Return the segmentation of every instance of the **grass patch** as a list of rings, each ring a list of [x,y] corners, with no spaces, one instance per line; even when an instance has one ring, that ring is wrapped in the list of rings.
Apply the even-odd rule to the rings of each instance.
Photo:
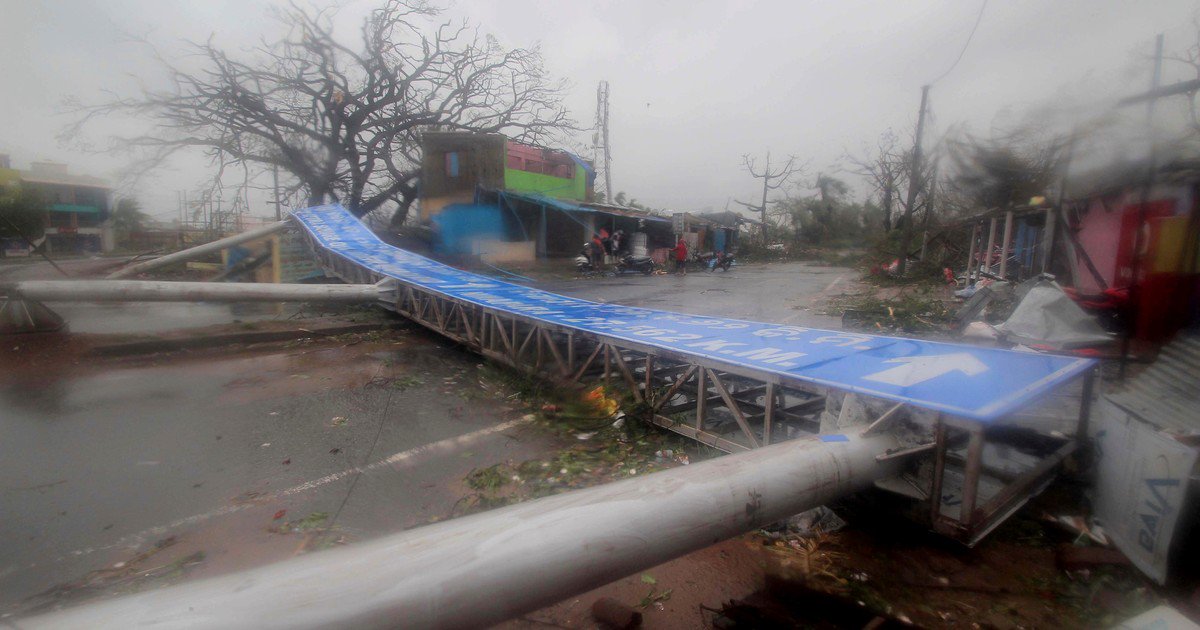
[[[568,445],[547,457],[519,462],[506,462],[472,470],[463,480],[470,492],[456,509],[457,513],[468,513],[671,468],[716,456],[719,451],[614,412],[618,403],[600,387],[583,393],[557,391],[563,396],[552,399],[540,398],[541,408],[534,423],[543,430],[556,436]]]

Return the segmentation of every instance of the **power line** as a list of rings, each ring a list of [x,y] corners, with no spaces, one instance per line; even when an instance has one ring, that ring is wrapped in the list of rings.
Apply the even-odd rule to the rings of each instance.
[[[964,56],[973,38],[980,23],[989,0],[983,0],[977,18],[971,31],[955,62],[942,74],[928,84],[931,85],[942,79],[953,71]]]

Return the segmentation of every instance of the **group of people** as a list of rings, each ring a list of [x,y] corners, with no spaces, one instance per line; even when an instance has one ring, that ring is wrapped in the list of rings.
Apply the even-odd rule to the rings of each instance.
[[[597,269],[603,266],[605,256],[617,256],[625,245],[625,234],[623,230],[617,230],[610,234],[606,229],[601,228],[598,233],[594,233],[591,240],[588,244],[588,257]]]
[[[625,245],[626,236],[623,230],[617,230],[610,234],[607,230],[602,228],[598,233],[594,233],[591,240],[586,244],[587,256],[594,267],[598,269],[602,267],[606,256],[617,256]],[[675,262],[675,274],[686,274],[686,266],[688,255],[688,246],[681,235],[675,246],[671,249]]]

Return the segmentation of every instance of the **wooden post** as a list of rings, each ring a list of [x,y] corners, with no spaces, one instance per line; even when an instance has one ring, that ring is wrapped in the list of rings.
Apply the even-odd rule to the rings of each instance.
[[[1053,208],[1046,209],[1045,227],[1043,233],[1043,252],[1041,264],[1041,272],[1045,273],[1051,266],[1053,251],[1053,245],[1055,234],[1055,213]]]
[[[1013,211],[1010,210],[1005,213],[1005,219],[1001,247],[1001,257],[999,273],[1002,279],[1006,279],[1007,261],[1010,250],[1010,246],[1014,216]]]
[[[991,274],[992,268],[992,257],[994,249],[996,234],[997,220],[994,216],[989,222],[988,233],[987,248],[982,259],[987,272]]]
[[[971,282],[972,269],[974,262],[976,247],[976,243],[978,239],[980,228],[979,224],[975,224],[972,230],[971,240],[970,240],[968,257],[966,267],[966,283],[968,287]]]

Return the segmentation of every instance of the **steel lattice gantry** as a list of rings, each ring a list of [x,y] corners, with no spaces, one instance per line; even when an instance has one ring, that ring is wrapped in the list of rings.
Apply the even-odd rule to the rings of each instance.
[[[597,383],[626,390],[642,416],[659,426],[726,452],[746,451],[795,437],[854,431],[866,436],[888,430],[902,421],[908,424],[909,444],[879,457],[910,457],[915,463],[902,475],[876,485],[928,504],[929,520],[936,531],[973,545],[1046,486],[1064,460],[1078,449],[1079,440],[1004,427],[999,428],[963,418],[845,392],[781,375],[560,325],[529,316],[467,302],[421,285],[391,278],[350,261],[322,245],[307,232],[303,232],[320,265],[347,282],[391,287],[385,305],[405,317],[486,357],[525,373],[563,384]],[[1077,435],[1085,435],[1093,373],[1089,371],[1082,376],[1083,392],[1079,399]],[[991,461],[996,453],[1008,452],[1010,446],[1037,454],[1020,462]]]

